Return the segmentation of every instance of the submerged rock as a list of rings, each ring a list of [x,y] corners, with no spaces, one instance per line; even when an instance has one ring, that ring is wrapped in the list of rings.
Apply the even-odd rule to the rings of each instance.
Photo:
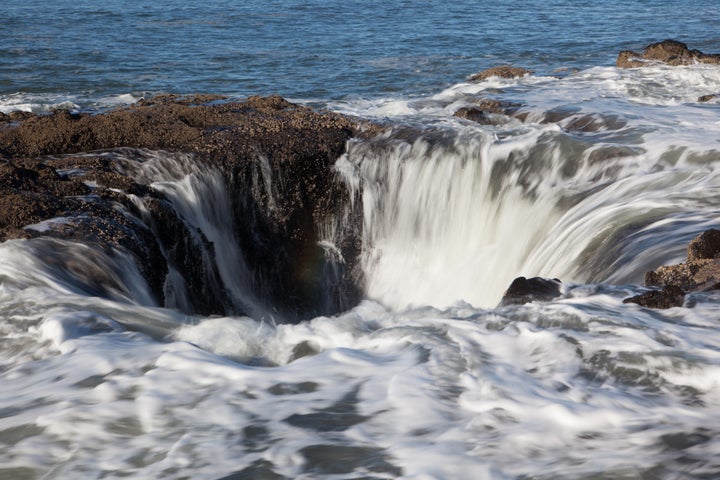
[[[122,249],[133,254],[156,297],[162,302],[168,292],[163,285],[169,269],[180,274],[191,292],[187,309],[205,314],[246,313],[234,310],[219,282],[213,262],[197,260],[201,255],[215,256],[212,243],[172,206],[150,180],[138,180],[130,164],[143,164],[147,151],[177,152],[189,155],[201,171],[218,170],[231,194],[232,218],[228,219],[252,277],[250,281],[253,294],[275,308],[280,318],[295,318],[332,313],[349,307],[360,298],[360,280],[356,263],[360,240],[353,212],[345,212],[349,192],[337,179],[333,166],[351,137],[371,134],[379,128],[366,122],[333,113],[321,113],[277,97],[252,97],[244,101],[229,101],[217,96],[158,96],[129,107],[93,115],[59,110],[48,115],[7,115],[0,119],[0,240],[49,236],[93,245],[106,250]],[[347,225],[336,229],[336,238],[319,237],[327,220],[349,214]],[[321,240],[334,242],[331,256],[320,244]]]
[[[473,105],[459,108],[454,114],[455,117],[462,118],[482,124],[487,125],[497,125],[508,121],[507,116],[514,116],[522,105],[515,103],[492,99],[480,99]]]
[[[674,307],[681,307],[684,303],[685,293],[682,288],[675,285],[668,285],[659,290],[653,290],[639,295],[624,299],[622,303],[634,303],[648,308],[661,309],[666,309]]]
[[[489,68],[473,75],[468,79],[471,81],[483,81],[493,77],[507,78],[509,79],[523,77],[534,72],[524,68],[507,65],[502,65]]]
[[[543,302],[551,301],[561,295],[561,282],[557,279],[548,279],[540,277],[535,277],[528,279],[525,277],[517,277],[511,284],[505,292],[500,302],[500,306],[515,305],[520,305],[536,301]]]
[[[656,62],[674,66],[689,65],[697,63],[720,64],[720,54],[707,54],[695,49],[689,49],[685,43],[675,40],[665,40],[647,46],[642,53],[630,51],[621,51],[617,57],[616,64],[617,68],[634,68],[646,66],[651,63]]]

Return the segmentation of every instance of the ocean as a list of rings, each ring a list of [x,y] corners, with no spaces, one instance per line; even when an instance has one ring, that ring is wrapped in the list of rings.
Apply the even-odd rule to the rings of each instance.
[[[720,95],[701,102],[701,96],[720,94],[720,66],[615,68],[616,54],[671,37],[707,53],[720,53],[720,4],[715,1],[472,1],[438,2],[233,1],[5,0],[0,8],[0,112],[107,111],[159,94],[219,93],[233,99],[276,94],[300,104],[368,119],[387,126],[379,137],[351,140],[333,168],[363,212],[361,265],[365,281],[362,301],[335,315],[288,323],[273,314],[205,316],[155,304],[131,254],[92,251],[87,245],[11,239],[0,244],[0,479],[516,479],[718,479],[720,470],[720,292],[689,292],[683,306],[657,311],[622,301],[643,291],[644,273],[661,265],[683,262],[689,240],[720,222]],[[239,297],[248,286],[236,279],[243,255],[218,209],[233,195],[214,174],[178,163],[170,175],[151,168],[178,161],[166,152],[145,152],[154,187],[213,244],[224,289]],[[561,279],[561,295],[552,301],[498,306],[506,287],[520,275]],[[76,272],[58,271],[57,254],[121,274],[113,295],[101,295]],[[479,123],[453,114],[488,99],[519,109],[522,117],[489,113]],[[471,74],[506,63],[532,70],[527,76],[470,81]],[[334,250],[330,233],[322,248]]]

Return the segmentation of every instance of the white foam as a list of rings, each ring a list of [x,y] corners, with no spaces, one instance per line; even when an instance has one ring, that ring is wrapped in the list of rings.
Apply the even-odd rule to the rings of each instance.
[[[124,329],[119,324],[110,318],[98,314],[90,311],[58,311],[47,315],[39,328],[40,338],[52,342],[56,348],[61,349],[63,343],[70,339],[78,338],[82,336],[96,334],[101,332],[116,331],[121,331]]]
[[[75,97],[49,94],[44,95],[40,94],[18,93],[6,95],[0,95],[0,112],[7,114],[14,111],[20,111],[38,113],[42,113],[49,112],[56,109],[68,109],[73,110],[79,108]]]
[[[585,286],[569,288],[566,299],[554,304],[511,307],[495,312],[464,306],[446,311],[425,308],[396,314],[369,301],[336,318],[319,318],[297,325],[269,326],[247,318],[208,318],[180,328],[167,344],[119,328],[116,319],[121,310],[99,315],[90,311],[60,309],[46,316],[39,333],[60,346],[61,355],[19,365],[2,375],[3,384],[17,395],[0,397],[0,408],[20,408],[6,426],[36,430],[11,448],[12,461],[1,455],[4,465],[37,468],[65,476],[83,472],[97,475],[110,470],[136,477],[177,476],[194,472],[216,478],[241,470],[257,461],[267,461],[276,473],[292,478],[331,475],[325,470],[306,471],[315,445],[325,445],[325,458],[335,455],[331,448],[365,448],[374,453],[345,458],[348,471],[357,476],[381,453],[390,466],[382,478],[514,478],[542,470],[549,475],[585,475],[617,469],[629,464],[648,469],[673,453],[653,447],[664,434],[713,428],[706,422],[719,401],[717,338],[707,335],[710,317],[719,313],[716,302],[700,299],[695,308],[658,314],[622,304],[623,288],[599,293]],[[319,353],[289,362],[291,350],[304,341]],[[244,364],[260,356],[279,366],[270,368]],[[682,389],[691,386],[702,404],[690,404]],[[659,391],[646,391],[643,377]],[[598,377],[595,381],[581,375],[583,369]],[[712,441],[704,447],[709,453],[718,447]],[[143,317],[150,311],[134,310],[134,314]],[[106,448],[121,441],[124,448]]]
[[[0,112],[7,114],[14,111],[32,112],[38,114],[51,112],[58,109],[70,110],[93,109],[104,109],[133,104],[144,97],[140,95],[129,93],[101,97],[97,97],[75,94],[39,94],[23,92],[0,95]]]

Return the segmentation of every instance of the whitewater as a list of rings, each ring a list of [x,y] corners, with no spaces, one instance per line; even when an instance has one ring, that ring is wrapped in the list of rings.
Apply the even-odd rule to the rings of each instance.
[[[316,2],[273,2],[265,11],[253,1],[235,9],[227,2],[199,10],[113,5],[81,8],[75,20],[54,9],[42,15],[62,20],[39,27],[11,0],[5,14],[36,37],[13,36],[17,48],[1,47],[0,111],[105,110],[160,92],[190,93],[196,87],[241,98],[252,93],[286,93],[297,102],[371,120],[385,127],[377,137],[351,140],[332,168],[349,195],[347,213],[361,208],[363,300],[339,313],[288,323],[254,286],[228,214],[233,193],[217,170],[198,168],[187,155],[160,151],[105,151],[126,165],[133,176],[163,193],[181,217],[213,245],[219,281],[239,315],[204,316],[190,313],[181,275],[168,272],[166,304],[158,305],[131,254],[55,239],[8,240],[0,244],[0,479],[454,479],[720,479],[720,292],[689,293],[683,306],[657,311],[622,301],[642,292],[645,271],[684,261],[689,240],[720,222],[720,97],[699,103],[701,96],[720,92],[720,67],[711,65],[619,69],[611,65],[620,45],[615,36],[633,27],[611,8],[580,1],[562,25],[581,25],[585,14],[608,15],[607,35],[590,25],[599,40],[592,46],[570,39],[546,58],[538,53],[536,36],[488,35],[486,52],[446,52],[473,23],[488,16],[461,2],[446,9],[429,2],[443,23],[432,49],[408,53],[390,29],[395,20],[403,38],[434,23],[420,6],[358,6],[358,20],[346,24],[348,10],[332,2],[326,11]],[[713,2],[701,2],[704,13],[682,25],[653,9],[638,27],[637,44],[649,34],[697,33],[699,48],[716,53],[720,44],[706,26],[720,15]],[[561,279],[561,295],[552,301],[499,306],[505,288],[520,275]],[[447,70],[497,62],[500,57],[535,70],[525,77],[472,82]],[[42,63],[41,28],[49,38],[60,29],[68,47],[81,45],[76,73],[59,59]],[[68,26],[118,20],[130,34],[124,51],[116,30],[93,46]],[[517,106],[523,117],[489,113],[482,124],[453,115],[488,98]],[[340,215],[317,226],[326,255],[341,263],[335,237],[349,217]],[[181,55],[166,47],[189,31],[217,46],[212,66],[197,41]],[[256,25],[236,41],[249,47],[240,53],[214,27],[224,25],[223,9],[245,28]],[[546,23],[513,2],[486,6],[495,17],[518,7],[517,25]],[[311,37],[314,54],[300,48],[313,25],[330,27],[328,38]],[[288,49],[263,41],[288,24]],[[569,2],[556,1],[542,12],[550,19],[559,19]],[[78,219],[62,217],[25,227],[37,231]],[[142,48],[159,48],[148,59],[126,53]],[[342,52],[357,54],[352,64],[341,63]],[[240,58],[255,74],[233,69]],[[265,184],[294,180],[266,175]],[[383,33],[393,40],[370,47]],[[325,61],[336,68],[324,79]],[[295,82],[278,78],[296,72]]]

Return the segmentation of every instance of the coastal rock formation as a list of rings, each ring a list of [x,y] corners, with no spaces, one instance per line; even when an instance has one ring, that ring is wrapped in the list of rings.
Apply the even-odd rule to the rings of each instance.
[[[561,282],[557,279],[548,279],[540,277],[535,277],[528,279],[524,277],[517,277],[511,284],[505,292],[500,302],[500,306],[515,305],[520,305],[536,301],[543,302],[551,301],[561,295]]]
[[[227,299],[228,293],[220,288],[216,262],[201,257],[215,256],[213,245],[149,180],[135,173],[152,151],[173,152],[190,157],[200,171],[219,171],[230,193],[232,211],[227,223],[232,226],[250,273],[254,294],[275,307],[281,318],[299,318],[338,311],[359,299],[359,275],[354,265],[360,243],[352,221],[332,239],[320,237],[324,221],[346,213],[348,190],[336,180],[333,166],[351,136],[370,135],[378,127],[333,113],[320,113],[275,96],[233,101],[214,96],[160,96],[124,108],[96,115],[61,110],[48,115],[4,115],[0,120],[0,240],[46,236],[84,243],[109,251],[120,249],[132,254],[161,305],[166,299],[165,279],[170,269],[181,274],[191,293],[186,309],[204,314],[243,313]],[[319,245],[323,240],[335,242],[331,253]]]
[[[634,303],[647,308],[662,309],[666,309],[674,307],[679,307],[684,304],[685,292],[679,287],[675,285],[666,285],[660,290],[652,290],[639,295],[624,299],[622,303]]]
[[[689,243],[687,257],[685,262],[677,265],[662,266],[653,271],[647,272],[645,276],[645,286],[663,286],[672,285],[677,286],[688,292],[714,290],[720,288],[720,230],[710,229],[700,234]]]
[[[708,94],[698,97],[698,103],[705,103],[710,102],[716,99],[720,99],[720,94]]]
[[[617,57],[616,64],[617,68],[634,68],[646,66],[650,63],[657,62],[673,66],[688,65],[697,63],[720,64],[720,54],[707,54],[695,49],[689,49],[685,43],[674,40],[665,40],[647,46],[642,53],[630,51],[621,51]]]
[[[533,72],[524,68],[507,65],[502,65],[489,68],[473,75],[468,79],[471,81],[483,81],[492,77],[509,78],[507,79],[522,77],[530,74]]]
[[[466,107],[462,107],[454,113],[454,117],[462,118],[482,124],[487,125],[494,125],[503,123],[503,117],[511,116],[515,116],[521,106],[520,104],[493,99],[479,99],[475,104]],[[508,119],[504,117],[505,123]]]

